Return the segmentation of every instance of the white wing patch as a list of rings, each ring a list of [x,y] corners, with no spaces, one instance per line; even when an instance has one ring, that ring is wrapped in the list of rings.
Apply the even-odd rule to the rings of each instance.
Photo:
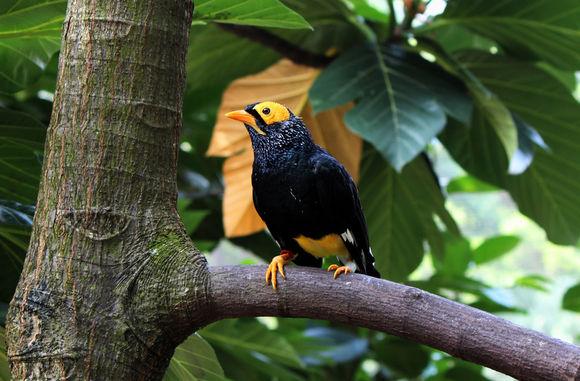
[[[346,241],[354,245],[356,245],[356,243],[351,231],[349,230],[351,229],[347,229],[344,233],[341,234],[341,238]]]

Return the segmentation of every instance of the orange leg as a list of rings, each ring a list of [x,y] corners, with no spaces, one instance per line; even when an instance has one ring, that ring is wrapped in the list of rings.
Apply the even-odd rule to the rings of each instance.
[[[279,255],[274,257],[269,265],[265,275],[266,280],[266,284],[270,284],[270,280],[274,289],[277,289],[277,273],[279,272],[285,280],[284,265],[285,265],[294,259],[296,255],[290,251],[286,250],[282,250]]]
[[[333,264],[328,267],[327,271],[334,271],[334,275],[333,278],[335,279],[342,273],[346,274],[345,275],[352,272],[351,268],[347,266],[339,266],[335,264]]]

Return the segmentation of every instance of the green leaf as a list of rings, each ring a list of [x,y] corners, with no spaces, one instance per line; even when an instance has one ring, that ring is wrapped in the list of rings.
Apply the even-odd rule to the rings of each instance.
[[[485,91],[480,87],[470,86],[470,89],[476,101],[476,106],[487,122],[492,127],[503,146],[508,159],[513,157],[518,147],[517,128],[511,114],[504,104],[499,100],[495,94]]]
[[[32,204],[36,201],[41,167],[41,156],[46,128],[39,122],[33,118],[23,113],[0,108],[0,199],[12,200],[27,204]]]
[[[381,23],[389,24],[389,10],[386,1],[382,3],[378,3],[373,1],[365,0],[347,0],[357,14],[365,18],[365,19]],[[379,9],[378,5],[383,5],[383,7]]]
[[[361,166],[360,195],[367,221],[371,245],[376,255],[376,264],[383,277],[399,281],[405,279],[421,262],[424,252],[424,241],[428,241],[433,246],[433,241],[441,238],[433,216],[438,215],[449,231],[459,234],[454,222],[444,206],[444,199],[425,158],[421,156],[409,163],[400,174],[387,164],[377,152],[367,147]]]
[[[368,341],[350,332],[328,327],[312,327],[305,330],[301,336],[296,341],[302,341],[305,350],[300,353],[302,361],[308,366],[318,366],[326,364],[334,364],[352,361],[364,355],[368,349]]]
[[[486,377],[482,375],[483,367],[475,364],[463,363],[459,366],[453,367],[453,368],[445,372],[444,375],[445,380],[454,381],[463,381],[467,380],[472,381],[489,381]]]
[[[574,92],[577,88],[578,80],[577,80],[575,72],[571,71],[566,71],[559,69],[555,68],[552,66],[541,61],[537,66],[541,68],[546,71],[561,82],[570,92]]]
[[[549,291],[548,290],[547,286],[551,281],[544,276],[536,274],[532,274],[518,278],[514,283],[514,287],[515,286],[530,288],[545,292]]]
[[[502,289],[494,289],[482,282],[474,279],[469,278],[461,274],[451,275],[437,272],[429,279],[425,281],[419,281],[407,282],[408,284],[430,292],[438,294],[448,298],[456,298],[464,294],[472,297],[474,296],[478,299],[469,305],[471,306],[491,313],[506,312],[522,313],[523,311],[515,307],[513,302],[510,298],[511,294],[507,293]]]
[[[483,115],[489,124],[495,131],[502,144],[509,159],[513,157],[518,147],[518,132],[516,124],[509,110],[494,93],[487,88],[461,61],[451,56],[439,45],[435,41],[425,38],[421,38],[418,47],[434,55],[439,63],[451,73],[455,75],[464,82],[475,103],[475,109],[479,111],[479,115]],[[456,115],[450,114],[456,119],[466,124],[466,119],[457,117]]]
[[[410,379],[418,377],[429,364],[430,359],[430,355],[428,351],[420,345],[415,343],[394,337],[388,337],[388,339],[373,345],[378,357],[377,360],[381,362],[391,369],[405,378]]]
[[[268,67],[279,60],[280,56],[271,50],[249,40],[240,38],[213,25],[192,27],[190,34],[190,44],[188,52],[187,67],[188,91],[203,89],[204,96],[208,96],[206,89],[214,87],[223,88],[232,81],[243,76],[256,73]],[[224,65],[225,62],[236,62],[232,65]],[[208,47],[219,47],[219,49],[208,49]],[[221,94],[216,94],[216,98],[221,98]]]
[[[0,92],[13,93],[24,88],[33,83],[40,77],[44,69],[54,53],[60,49],[60,30],[66,7],[66,0],[31,0],[27,1],[13,0],[4,0],[0,8]]]
[[[218,348],[235,356],[245,353],[258,353],[266,357],[279,364],[297,368],[302,368],[303,364],[295,351],[285,338],[269,330],[265,327],[254,320],[224,320],[213,324],[205,328],[199,332],[204,339],[211,343],[214,348]]]
[[[455,178],[449,182],[446,188],[448,193],[469,193],[486,192],[497,191],[498,188],[472,176],[466,175],[459,177]]]
[[[544,228],[550,240],[559,244],[576,244],[580,236],[580,205],[577,201],[577,196],[580,192],[580,167],[577,163],[580,150],[580,105],[560,82],[544,71],[533,65],[494,55],[470,53],[461,55],[457,58],[488,87],[501,98],[502,102],[537,131],[544,139],[550,151],[536,150],[533,162],[522,175],[512,176],[507,175],[508,162],[499,140],[485,118],[478,113],[470,130],[452,122],[439,137],[443,142],[456,161],[466,170],[479,178],[509,191],[521,212],[535,221]]]
[[[300,15],[277,0],[246,0],[242,1],[236,0],[199,0],[195,2],[193,21],[213,22],[264,27],[296,29],[310,28],[308,22]]]
[[[14,202],[0,199],[0,225],[16,225],[31,226],[34,213],[34,206],[28,205],[24,205]]]
[[[6,340],[6,336],[4,327],[0,326],[0,381],[7,381],[11,380],[11,375],[8,360],[7,353]]]
[[[504,235],[490,238],[487,239],[476,248],[473,252],[474,260],[476,264],[483,264],[494,260],[506,254],[515,248],[520,243],[520,238],[516,236]]]
[[[415,78],[420,75],[424,77],[429,75],[420,57],[396,49],[363,46],[351,50],[340,56],[319,75],[310,91],[312,105],[316,112],[332,108],[356,99],[358,104],[344,116],[348,127],[375,146],[379,151],[398,171],[424,149],[427,143],[443,128],[446,119],[444,111],[429,88]]]
[[[194,334],[177,347],[164,377],[163,381],[180,381],[184,380],[201,381],[220,381],[227,380],[219,362],[213,349],[199,334]]]
[[[511,159],[509,164],[508,173],[514,175],[518,175],[524,172],[532,162],[535,155],[535,150],[537,146],[546,151],[549,152],[549,148],[545,143],[537,131],[520,118],[515,114],[512,114],[514,122],[516,123],[518,140],[518,147],[514,155]]]
[[[245,351],[235,352],[231,352],[225,351],[220,348],[216,347],[216,352],[220,361],[223,365],[226,375],[234,380],[255,381],[271,380],[286,381],[304,381],[304,377],[296,372],[275,362],[272,362],[270,358],[263,356],[258,352],[253,353]]]
[[[564,295],[562,301],[562,308],[571,311],[580,312],[580,282],[574,286],[568,289]]]
[[[347,8],[343,1],[329,0],[311,0],[307,1],[299,0],[282,0],[286,5],[301,14],[309,23],[314,30],[278,29],[270,29],[269,31],[298,46],[305,50],[315,53],[322,54],[326,54],[330,51],[337,50],[341,52],[358,43],[362,42],[365,38],[360,29],[360,21],[352,10]]]
[[[445,247],[444,256],[441,261],[436,257],[434,257],[434,264],[439,274],[453,276],[462,276],[467,269],[473,257],[470,244],[467,239],[450,234],[445,234]]]
[[[459,25],[450,25],[438,27],[432,37],[448,52],[452,53],[456,51],[467,49],[469,50],[473,49],[489,51],[494,47],[497,47],[497,43],[494,41],[479,35],[466,28]]]
[[[458,25],[471,29],[475,32],[499,42],[504,49],[511,54],[523,58],[528,58],[545,61],[555,66],[570,70],[578,70],[580,66],[580,27],[578,23],[580,16],[580,10],[577,0],[561,0],[556,3],[550,0],[506,1],[490,5],[484,1],[475,2],[471,0],[455,0],[449,2],[444,13],[425,29],[432,30],[443,26]]]
[[[268,233],[264,231],[241,237],[229,238],[229,240],[235,245],[251,252],[258,256],[267,262],[270,262],[273,256],[279,252],[279,248]]]
[[[211,211],[205,210],[190,210],[189,207],[191,203],[191,200],[183,199],[178,199],[177,206],[178,212],[189,236],[194,232],[204,219]]]
[[[24,261],[29,241],[32,222],[32,216],[34,208],[30,206],[25,206],[12,202],[0,200],[0,302],[9,303],[12,297],[17,284]]]

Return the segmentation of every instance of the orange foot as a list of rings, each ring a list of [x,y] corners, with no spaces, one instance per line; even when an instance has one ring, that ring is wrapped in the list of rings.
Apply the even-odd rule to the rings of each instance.
[[[333,264],[328,267],[327,271],[334,271],[334,279],[335,279],[342,273],[346,274],[352,272],[351,268],[347,266],[339,266],[335,264]]]
[[[279,272],[285,280],[284,266],[294,258],[295,254],[290,251],[286,250],[282,250],[280,255],[274,257],[269,265],[265,275],[266,280],[266,284],[270,284],[270,279],[272,283],[273,289],[277,289],[277,273]]]

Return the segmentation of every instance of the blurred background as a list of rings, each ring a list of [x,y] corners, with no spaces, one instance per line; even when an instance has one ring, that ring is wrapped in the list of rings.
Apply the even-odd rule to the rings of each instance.
[[[486,311],[560,339],[580,345],[580,114],[578,76],[580,66],[580,9],[576,0],[484,1],[462,0],[308,0],[218,1],[196,1],[187,62],[188,80],[183,109],[183,129],[179,151],[179,211],[189,234],[211,265],[267,263],[278,251],[252,206],[250,177],[252,154],[245,130],[222,114],[260,100],[274,100],[287,105],[303,117],[316,141],[341,160],[358,183],[378,268],[385,278],[411,285]],[[506,380],[511,378],[423,346],[374,331],[312,320],[267,318],[226,320],[202,329],[177,349],[165,380]],[[67,1],[1,0],[0,13],[0,333],[3,337],[4,317],[19,277],[29,238],[42,163],[44,140],[49,122],[57,78],[61,28]],[[9,379],[4,340],[0,337],[0,380]]]

